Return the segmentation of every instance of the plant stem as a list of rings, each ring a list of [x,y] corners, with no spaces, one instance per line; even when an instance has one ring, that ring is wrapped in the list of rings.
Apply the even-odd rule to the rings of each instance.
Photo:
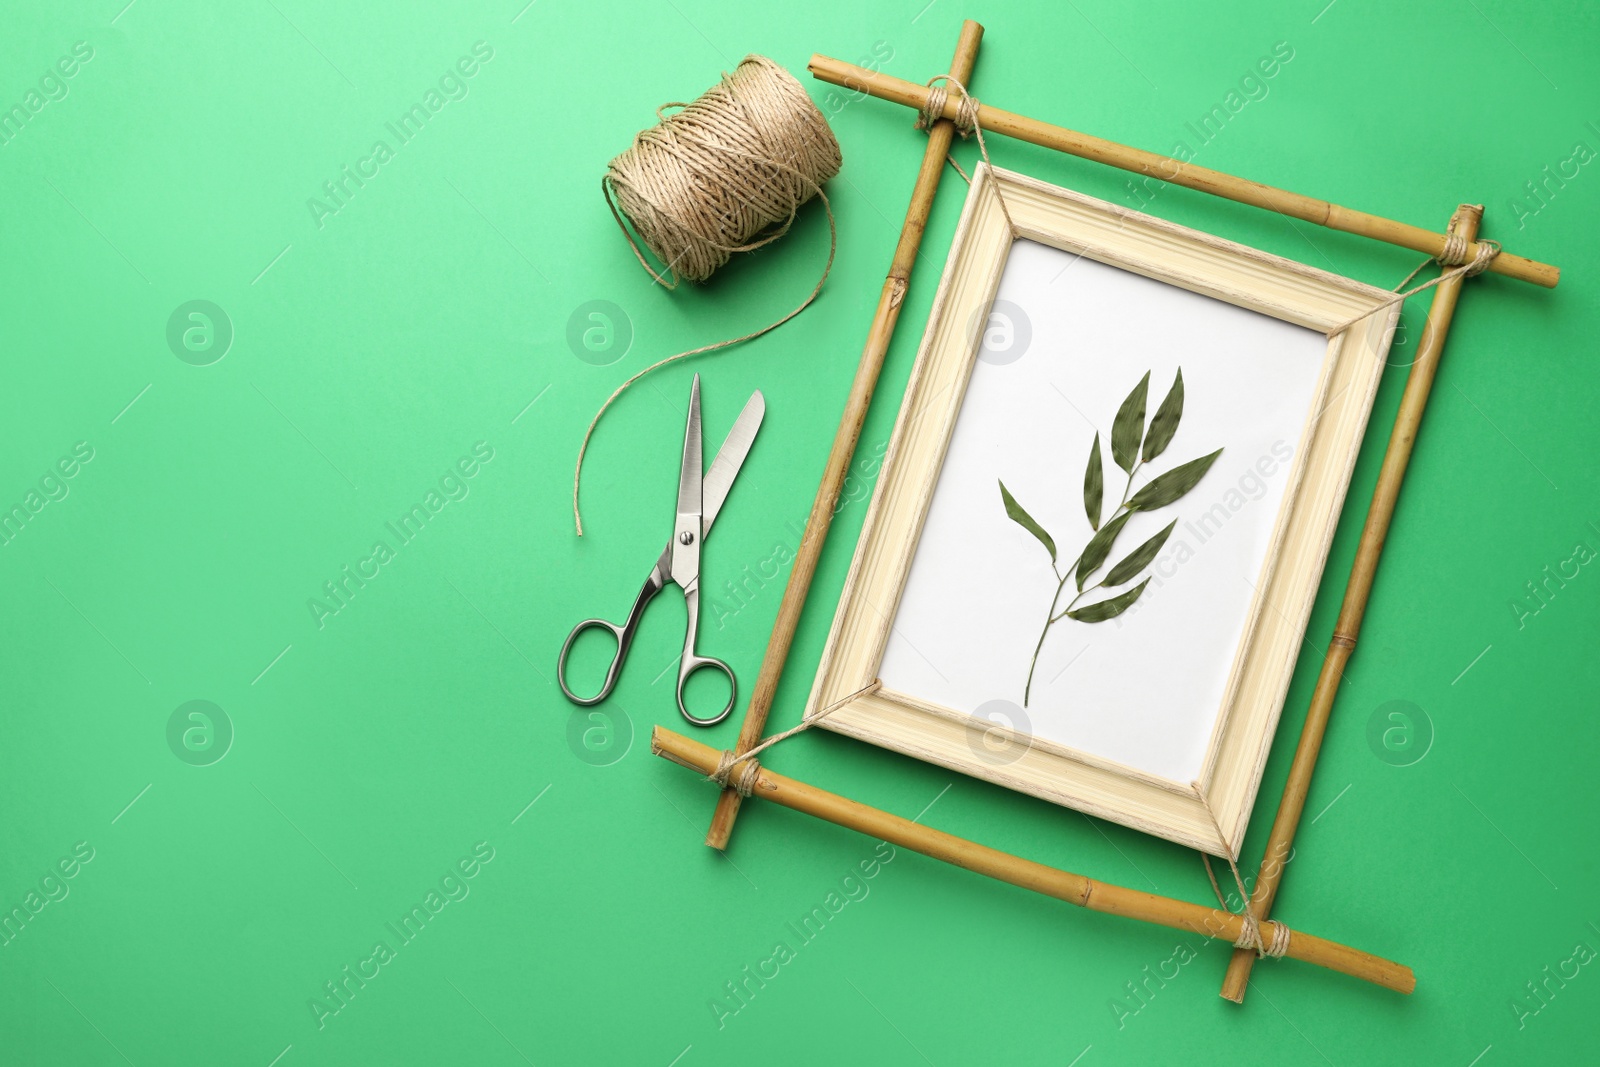
[[[1119,512],[1127,502],[1135,474],[1143,465],[1143,460],[1136,460],[1132,469],[1128,473],[1128,477],[1124,492],[1118,506]]]
[[[1031,683],[1039,654],[1050,627],[1054,622],[1053,618],[1060,594],[1073,570],[1069,568],[1066,576],[1061,578],[1049,609],[1044,627],[1035,648],[1025,686],[1024,701],[1023,706],[1027,708],[1031,691]]]
[[[1062,591],[1082,559],[1082,552],[1066,570],[1065,576],[1057,571],[1059,582],[1047,615],[1046,620],[1033,654],[1025,686],[1024,707],[1028,707],[1031,691],[1031,683],[1037,664],[1037,660],[1050,627],[1070,612],[1085,594],[1104,585],[1103,581],[1085,590],[1079,590],[1077,594],[1061,613],[1057,614],[1055,609]],[[1143,466],[1142,460],[1136,460],[1132,470],[1130,470],[1122,497],[1112,515],[1113,520],[1125,509],[1136,472]]]
[[[1068,615],[1082,598],[1095,590],[1103,587],[1105,583],[1102,581],[1079,592],[1061,613],[1050,619],[1051,624]]]
[[[1061,592],[1072,573],[1073,568],[1069,568],[1066,576],[1061,579],[1047,615],[1047,619],[1034,652],[1025,688],[1024,707],[1028,705],[1032,679],[1039,654],[1050,627],[1074,607],[1077,603],[1089,590],[1079,592],[1060,615],[1055,614],[1055,608]],[[1091,590],[1100,586],[1096,585]]]

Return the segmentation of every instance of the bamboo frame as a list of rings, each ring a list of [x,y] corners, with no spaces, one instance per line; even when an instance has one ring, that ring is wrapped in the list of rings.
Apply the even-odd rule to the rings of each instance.
[[[1259,920],[1266,916],[1275,897],[1300,818],[1339,681],[1352,652],[1402,482],[1460,290],[1461,277],[1437,285],[1429,315],[1429,331],[1421,343],[1392,432],[1336,628],[1312,700],[1249,907]],[[980,104],[976,119],[987,130],[1325,226],[1439,256],[1447,243],[1443,235],[1031,119]],[[929,89],[821,55],[814,55],[807,68],[819,79],[921,110],[928,98]],[[1489,264],[1489,271],[1551,288],[1559,284],[1560,268],[1501,251]],[[1241,950],[1232,955],[1221,996],[1241,1003],[1255,955]],[[1478,254],[1477,232],[1482,208],[1466,211],[1460,223],[1469,261]],[[952,95],[942,112],[947,120],[956,117],[960,101]]]
[[[978,873],[1093,911],[1119,915],[1220,940],[1236,941],[1244,922],[1238,914],[1106,883],[1015,856],[859,803],[760,767],[752,795]],[[1415,976],[1408,966],[1296,930],[1291,932],[1285,955],[1407,994],[1415,989]],[[722,752],[656,725],[651,738],[651,752],[706,776],[716,771]]]
[[[955,129],[952,120],[938,120],[928,132],[927,143],[902,230],[837,431],[790,574],[735,748],[740,755],[760,742],[849,466],[894,332]],[[742,799],[736,791],[725,788],[719,796],[705,843],[714,849],[726,848]],[[964,84],[970,79],[984,27],[969,19],[963,23],[949,74]]]
[[[1426,332],[1411,368],[1359,542],[1344,598],[1315,688],[1248,908],[1259,919],[1265,919],[1272,908],[1286,865],[1275,860],[1290,853],[1309,789],[1330,714],[1346,665],[1354,649],[1394,511],[1464,279],[1458,276],[1435,286]],[[1232,954],[1220,995],[1235,1002],[1243,1002],[1255,954],[1236,951]],[[1453,221],[1460,235],[1470,241],[1476,239],[1483,208],[1469,205]]]
[[[1445,249],[1445,235],[1188,163],[980,104],[976,117],[984,132],[999,134],[1276,212],[1332,229],[1358,234],[1436,256]],[[818,79],[920,110],[928,99],[929,88],[819,54],[812,57],[807,68]],[[1488,268],[1493,272],[1553,289],[1559,283],[1560,269],[1502,251]],[[946,119],[955,119],[961,102],[958,94],[950,92],[943,113]],[[1478,252],[1475,240],[1467,249],[1468,261]]]
[[[1431,330],[1420,346],[1392,434],[1338,623],[1308,714],[1250,909],[1264,919],[1279,885],[1343,667],[1352,651],[1409,456],[1460,289],[1460,278],[1438,285],[1430,315]],[[832,511],[893,332],[951,138],[960,100],[952,97],[932,129],[900,239],[790,579],[736,750],[742,754],[759,742],[830,522]],[[1206,936],[1237,939],[1244,922],[1240,916],[1107,885],[944,834],[761,769],[755,789],[768,799],[996,878],[1086,907],[1195,931]],[[984,129],[1328,227],[1439,256],[1446,248],[1446,236],[985,106],[976,112]],[[1410,993],[1416,983],[1410,968],[1304,934],[1291,933],[1288,954]],[[817,54],[808,67],[817,78],[920,109],[930,93],[925,88]],[[713,749],[656,727],[651,750],[709,776],[721,758]],[[1488,266],[1493,272],[1552,288],[1559,284],[1560,268],[1502,252]],[[740,803],[737,792],[723,790],[706,844],[725,848]],[[969,79],[983,27],[966,21],[950,73],[965,84]],[[1236,951],[1223,993],[1241,999],[1253,958]],[[1468,259],[1477,255],[1480,209],[1462,216]]]

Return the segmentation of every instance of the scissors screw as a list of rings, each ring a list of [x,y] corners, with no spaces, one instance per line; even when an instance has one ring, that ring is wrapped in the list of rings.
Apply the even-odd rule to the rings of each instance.
[[[692,544],[694,540],[694,535],[692,531],[684,530],[679,536],[680,543],[686,546]]]

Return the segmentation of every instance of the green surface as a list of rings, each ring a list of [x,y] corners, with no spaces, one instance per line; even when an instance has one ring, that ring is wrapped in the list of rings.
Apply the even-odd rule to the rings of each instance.
[[[0,905],[29,915],[0,941],[0,1064],[1024,1063],[1573,1063],[1593,1060],[1600,999],[1594,763],[1600,481],[1594,451],[1599,93],[1593,4],[1176,4],[595,4],[338,5],[107,0],[7,8],[0,37],[0,105],[28,115],[0,149],[4,386],[0,504],[29,516],[0,546],[6,605]],[[886,267],[923,143],[904,110],[807,83],[841,138],[846,169],[831,185],[841,253],[824,295],[799,323],[745,348],[662,372],[618,403],[590,451],[581,544],[566,509],[572,460],[586,420],[618,380],[657,357],[764,323],[810,287],[828,236],[815,207],[787,239],[695,289],[662,292],[639,270],[597,194],[602,168],[663,101],[693,97],[751,50],[799,71],[817,50],[919,81],[946,69],[963,14],[988,24],[974,92],[1007,108],[1165,151],[1284,41],[1294,56],[1195,156],[1200,163],[1438,229],[1461,199],[1487,203],[1486,235],[1565,270],[1555,292],[1490,276],[1463,299],[1358,650],[1333,722],[1280,908],[1290,924],[1411,963],[1420,987],[1409,999],[1289,961],[1263,965],[1242,1009],[1216,998],[1227,947],[1074,909],[863,838],[779,808],[748,807],[726,859],[701,847],[714,790],[647,752],[651,724],[681,728],[670,690],[683,610],[672,592],[651,609],[617,694],[589,721],[552,684],[555,651],[577,618],[623,613],[667,532],[689,374],[703,371],[708,439],[719,440],[753,387],[765,390],[770,415],[706,554],[706,585],[787,570]],[[1111,881],[1203,902],[1210,892],[1192,852],[830,734],[787,742],[775,768],[955,833]],[[773,725],[797,721],[965,189],[952,174],[941,192],[900,329],[786,676]],[[1377,405],[1244,852],[1259,857],[1423,315],[1416,300]],[[1164,217],[1388,287],[1414,265],[1414,254],[1169,188],[1150,207]],[[704,619],[702,650],[727,658],[749,690],[781,595],[781,576]],[[998,163],[1135,207],[1123,174],[994,137]],[[576,358],[567,320],[593,299],[622,308],[632,345],[610,366]],[[435,87],[443,105],[406,144],[385,129]],[[371,575],[335,614],[307,606],[348,567]],[[347,165],[371,173],[332,213],[307,206]],[[432,493],[437,512],[407,543],[387,529]],[[390,929],[432,894],[438,913],[407,941]],[[789,924],[845,901],[810,941]],[[212,335],[180,308],[210,300]],[[695,736],[731,745],[735,721]]]

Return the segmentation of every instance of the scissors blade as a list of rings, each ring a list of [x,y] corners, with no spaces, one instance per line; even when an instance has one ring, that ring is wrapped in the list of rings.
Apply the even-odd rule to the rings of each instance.
[[[763,394],[758,389],[752,395],[727,435],[703,481],[703,536],[708,534],[751,447],[764,418],[765,406]]]
[[[699,578],[699,542],[704,536],[703,509],[703,449],[699,375],[695,374],[693,381],[682,456],[673,541],[668,547],[672,554],[671,579],[687,591]]]

